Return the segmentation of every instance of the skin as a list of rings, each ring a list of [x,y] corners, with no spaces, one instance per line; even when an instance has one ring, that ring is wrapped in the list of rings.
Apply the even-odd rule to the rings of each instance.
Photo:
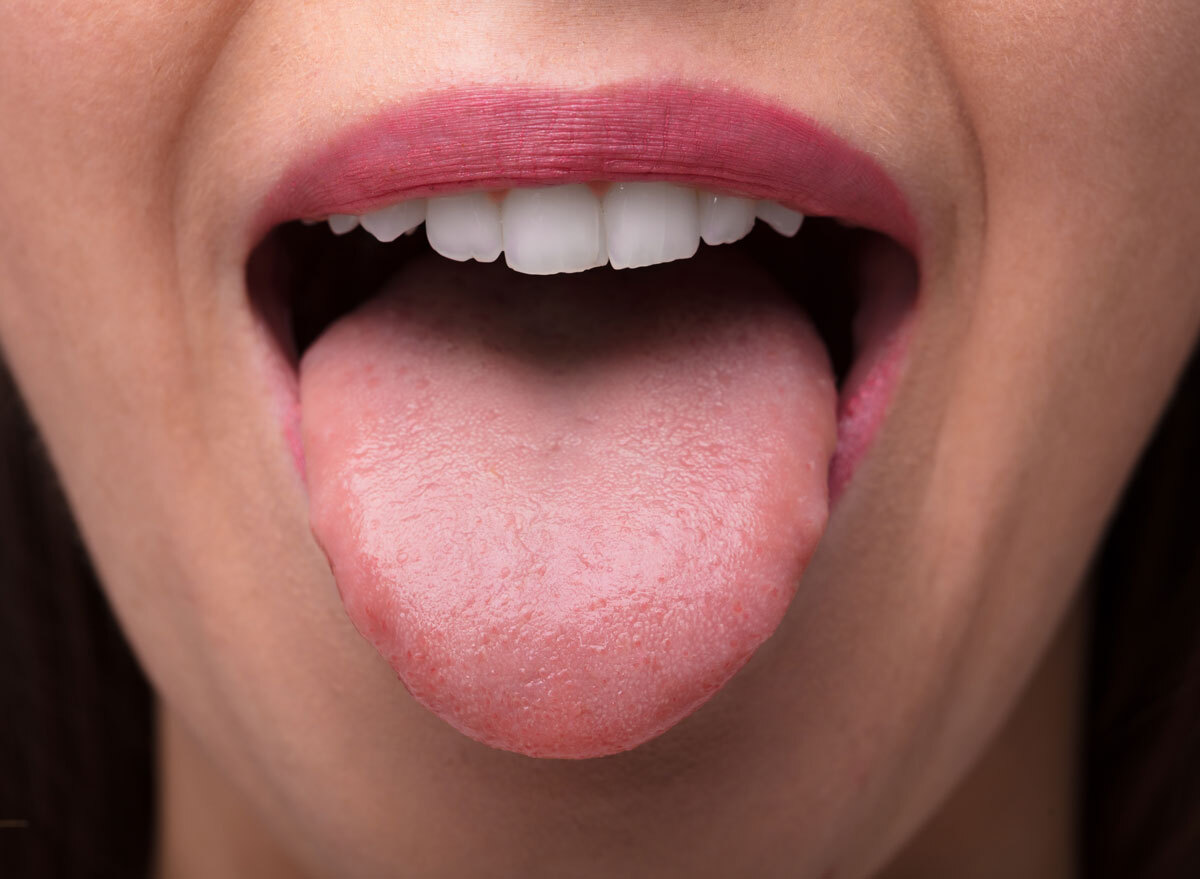
[[[109,596],[162,701],[160,875],[491,875],[1072,876],[1071,830],[1086,566],[1126,477],[1171,391],[1200,328],[1200,65],[1200,7],[1192,0],[701,2],[288,3],[283,1],[143,4],[132,0],[8,0],[0,14],[0,342],[47,443]],[[925,237],[925,288],[906,373],[886,424],[837,509],[788,619],[748,667],[704,709],[661,738],[623,756],[579,763],[533,761],[469,742],[417,706],[348,622],[307,525],[307,503],[252,365],[239,232],[280,169],[280,157],[364,114],[435,86],[471,82],[588,85],[638,77],[730,82],[819,117],[875,156],[914,198]]]

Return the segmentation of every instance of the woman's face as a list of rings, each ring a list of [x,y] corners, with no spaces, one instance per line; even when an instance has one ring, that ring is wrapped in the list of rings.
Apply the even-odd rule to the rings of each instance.
[[[708,2],[566,4],[547,0],[475,3],[212,2],[200,4],[8,1],[0,19],[0,343],[51,452],[109,597],[164,704],[307,866],[341,875],[379,875],[396,863],[425,875],[520,874],[540,863],[564,872],[675,868],[730,876],[741,864],[788,865],[789,875],[856,875],[886,859],[934,809],[995,733],[1065,616],[1108,513],[1196,338],[1200,317],[1200,64],[1200,6],[1191,0]],[[247,291],[247,260],[270,224],[310,216],[270,214],[293,171],[381,115],[401,119],[414,100],[464,89],[530,86],[562,102],[616,83],[749,95],[829,130],[884,170],[910,208],[920,280],[881,424],[816,530],[797,535],[820,542],[774,635],[710,702],[638,749],[594,761],[538,761],[474,742],[417,704],[377,649],[403,625],[350,607],[310,526],[310,505],[322,545],[367,539],[369,513],[322,450],[340,441],[361,457],[365,440],[329,436],[356,419],[357,396],[315,425],[301,375],[298,427],[280,414],[289,380]],[[452,290],[449,323],[472,313],[488,333],[468,277]],[[485,596],[491,583],[471,580],[481,562],[430,568]],[[515,144],[565,124],[552,111],[512,130]],[[376,555],[345,548],[357,569],[378,562],[392,532],[381,525]],[[714,470],[685,499],[703,517]],[[355,345],[322,348],[326,376]],[[361,349],[392,357],[366,321]],[[548,423],[533,394],[521,398],[530,424]],[[618,513],[601,504],[582,515],[602,528]],[[433,353],[420,362],[435,387],[445,371]],[[470,144],[442,145],[443,170]],[[577,479],[563,472],[554,484],[574,499]],[[462,417],[433,407],[421,423]],[[774,554],[795,534],[763,537]],[[422,634],[440,637],[436,617],[424,616]],[[764,472],[790,467],[785,449]],[[605,354],[589,380],[607,381]],[[319,219],[338,205],[310,203]],[[440,473],[453,495],[457,470]],[[416,346],[408,334],[381,341]]]

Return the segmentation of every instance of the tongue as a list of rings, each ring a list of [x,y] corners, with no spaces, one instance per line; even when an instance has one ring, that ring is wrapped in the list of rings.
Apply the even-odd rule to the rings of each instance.
[[[329,328],[305,354],[300,370],[303,436],[314,534],[326,553],[351,621],[388,661],[417,700],[466,735],[487,744],[533,756],[583,758],[627,750],[661,733],[699,707],[735,673],[779,624],[826,521],[828,468],[835,441],[835,388],[824,346],[806,318],[756,265],[723,248],[682,263],[631,272],[528,278],[498,266],[457,265],[433,256],[408,265],[383,293]]]

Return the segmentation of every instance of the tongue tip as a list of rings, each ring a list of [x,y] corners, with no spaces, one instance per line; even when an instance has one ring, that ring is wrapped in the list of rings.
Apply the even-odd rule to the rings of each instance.
[[[774,584],[798,581],[798,573],[773,570],[731,589],[727,583],[674,583],[660,600],[644,603],[633,589],[615,611],[594,612],[594,606],[571,603],[530,619],[528,612],[519,613],[504,626],[460,606],[440,626],[412,625],[399,613],[367,613],[368,608],[389,604],[386,600],[347,604],[352,620],[391,666],[415,700],[461,733],[487,746],[535,758],[588,759],[629,751],[666,732],[701,707],[737,673],[782,621],[795,590]],[[683,592],[696,596],[690,607],[678,597]],[[588,589],[591,593],[607,591],[604,584]]]
[[[487,729],[471,729],[455,723],[453,718],[442,718],[463,735],[489,747],[535,759],[566,760],[586,760],[608,757],[633,750],[665,733],[697,710],[714,695],[718,687],[693,704],[653,724],[640,724],[621,729],[609,729],[580,714],[573,721],[569,714],[547,727],[517,728],[503,721]]]
[[[577,760],[597,758],[630,751],[663,734],[704,705],[749,660],[753,650],[732,660],[719,676],[687,681],[670,681],[670,695],[649,695],[656,688],[644,682],[630,684],[631,693],[604,678],[572,682],[556,694],[548,694],[533,681],[526,681],[512,689],[481,692],[462,680],[432,679],[429,674],[401,667],[396,670],[409,693],[423,706],[465,736],[487,746],[532,758]],[[638,657],[624,657],[612,665],[627,665],[635,678],[641,662]]]
[[[429,704],[418,698],[423,705],[460,733],[485,746],[535,759],[584,760],[610,756],[632,750],[664,733],[697,708],[712,695],[708,694],[696,705],[652,723],[637,722],[622,726],[601,720],[580,705],[566,705],[553,717],[540,722],[512,723],[520,714],[468,720],[445,712],[435,704]]]

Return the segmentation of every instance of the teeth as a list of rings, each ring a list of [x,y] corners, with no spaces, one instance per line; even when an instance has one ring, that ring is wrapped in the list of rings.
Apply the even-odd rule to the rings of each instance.
[[[430,245],[440,255],[456,261],[476,260],[482,262],[492,262],[498,258],[503,248],[499,206],[485,192],[474,192],[430,199],[427,204],[426,231]]]
[[[756,210],[757,216],[773,228],[776,232],[787,237],[793,237],[799,230],[804,219],[804,215],[796,211],[784,207],[776,202],[766,200],[757,202]]]
[[[425,221],[426,211],[426,201],[422,199],[413,199],[361,216],[362,227],[381,242],[392,242],[401,235],[411,231]]]
[[[804,215],[772,201],[759,201],[687,188],[664,182],[612,183],[601,200],[590,185],[578,184],[509,190],[502,200],[481,191],[436,198],[408,200],[359,217],[342,214],[331,215],[327,221],[334,234],[343,235],[360,225],[383,243],[414,232],[424,221],[429,242],[434,251],[452,260],[492,262],[504,251],[508,266],[516,271],[536,275],[578,272],[612,263],[614,268],[634,268],[689,258],[696,253],[701,237],[709,246],[733,243],[748,235],[758,218],[786,237],[796,235],[804,220]]]
[[[709,245],[716,245],[734,243],[747,235],[753,228],[756,217],[756,204],[752,200],[702,191],[699,194],[699,220],[701,238]]]
[[[328,217],[328,224],[335,235],[342,235],[348,233],[357,227],[359,223],[358,217],[351,215],[336,214]]]
[[[612,185],[604,197],[604,218],[607,234],[609,259],[614,269],[633,268],[692,257],[699,247],[699,204],[694,190],[667,183],[648,182],[644,183],[620,183]]]
[[[537,275],[583,271],[606,263],[605,234],[600,202],[587,185],[576,184],[550,187],[514,189],[505,197],[501,210],[505,256],[508,266],[519,272]]]

